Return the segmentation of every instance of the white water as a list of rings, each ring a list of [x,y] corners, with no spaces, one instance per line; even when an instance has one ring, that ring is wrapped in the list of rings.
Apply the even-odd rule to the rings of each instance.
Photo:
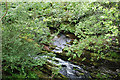
[[[60,71],[59,72],[65,76],[72,80],[81,80],[79,79],[83,80],[83,78],[85,78],[89,76],[90,75],[86,72],[88,71],[83,70],[82,68],[67,61],[65,61],[59,58],[53,57],[52,56],[52,60],[50,60],[48,59],[47,61],[53,64],[57,65],[61,65],[62,67]],[[72,46],[66,43],[68,43],[72,40],[68,38],[67,39],[65,35],[60,35],[60,37],[56,36],[55,37],[53,40],[53,42],[54,40],[53,45],[58,46],[53,50],[51,50],[57,53],[62,53],[62,49],[66,46]],[[45,58],[51,57],[49,56],[43,55],[45,56],[34,57],[34,59],[39,59],[40,57]],[[86,75],[80,75],[80,73],[84,74]],[[53,61],[54,60],[56,61]],[[74,70],[75,69],[77,70]]]
[[[61,34],[60,37],[56,36],[55,36],[53,40],[55,42],[51,43],[56,46],[57,46],[53,51],[57,53],[62,53],[62,49],[66,46],[70,46],[71,45],[67,44],[68,41],[68,43],[72,40],[68,38],[66,38],[66,36]]]
[[[60,73],[64,75],[69,78],[75,80],[72,78],[79,78],[76,80],[82,79],[80,78],[84,78],[88,75],[80,75],[80,73],[87,74],[88,74],[87,71],[84,70],[80,67],[76,65],[70,63],[70,62],[62,60],[63,59],[57,58],[53,58],[57,61],[59,62],[57,63],[54,62],[53,64],[57,65],[61,65],[62,66],[62,70],[61,68]],[[68,43],[72,40],[68,38],[64,35],[62,34],[61,33],[60,37],[56,36],[54,37],[53,42],[54,40],[53,45],[57,46],[53,51],[57,53],[62,53],[62,49],[66,46],[72,46],[66,43]],[[49,62],[52,62],[50,59]],[[74,67],[76,70],[73,70]]]

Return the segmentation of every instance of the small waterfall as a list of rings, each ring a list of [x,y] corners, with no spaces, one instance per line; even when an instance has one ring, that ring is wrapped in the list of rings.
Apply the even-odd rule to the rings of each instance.
[[[88,72],[84,70],[80,67],[71,63],[67,61],[65,61],[59,58],[55,58],[55,60],[59,63],[55,63],[53,64],[60,65],[62,66],[62,70],[61,68],[60,73],[64,75],[70,79],[73,80],[79,80],[84,78],[84,79],[89,77],[90,76]],[[57,36],[54,37],[53,42],[54,40],[53,45],[57,46],[53,51],[57,53],[61,53],[62,55],[62,49],[66,46],[72,46],[66,43],[68,43],[72,40],[68,38],[64,35],[62,34],[61,33],[59,37]]]
[[[84,80],[85,78],[85,80],[89,78],[90,77],[89,73],[81,68],[80,66],[76,65],[73,64],[68,61],[65,61],[59,58],[47,56],[46,55],[42,56],[34,57],[34,59],[39,59],[40,57],[44,58],[42,57],[47,58],[49,57],[51,59],[46,60],[49,62],[56,65],[61,65],[61,68],[59,72],[70,79],[71,80]],[[59,36],[55,36],[53,40],[55,42],[51,43],[57,47],[53,50],[51,50],[57,53],[61,53],[62,55],[62,49],[67,46],[72,46],[70,44],[66,44],[68,43],[72,40],[68,38],[64,35],[62,34],[58,37]],[[30,55],[29,55],[29,56],[33,57]]]
[[[53,40],[55,42],[51,43],[56,46],[57,46],[53,51],[58,53],[62,53],[62,49],[66,46],[70,46],[70,45],[66,43],[68,43],[72,40],[68,38],[64,35],[62,34],[60,34],[60,37],[56,36],[55,36]]]

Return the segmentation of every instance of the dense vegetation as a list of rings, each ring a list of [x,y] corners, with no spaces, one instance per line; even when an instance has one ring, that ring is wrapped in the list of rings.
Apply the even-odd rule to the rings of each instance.
[[[7,13],[4,18],[3,16],[2,23],[2,58],[3,76],[9,77],[24,78],[28,77],[29,78],[36,78],[39,73],[40,75],[40,71],[38,74],[35,72],[42,70],[45,65],[47,65],[47,58],[49,57],[42,57],[45,55],[55,57],[55,54],[53,53],[48,49],[47,49],[51,42],[53,38],[52,34],[56,35],[60,33],[65,33],[68,37],[73,39],[72,45],[69,47],[64,48],[64,54],[69,57],[68,60],[70,61],[74,61],[78,63],[80,62],[88,66],[89,64],[97,67],[99,62],[100,64],[98,65],[104,65],[106,61],[110,62],[116,66],[115,69],[119,70],[120,64],[119,65],[120,59],[120,19],[120,12],[119,2],[96,2],[88,3],[78,2],[70,3],[72,2],[58,3],[55,2],[51,3],[47,3],[39,2],[29,3],[25,2],[11,3],[12,2],[6,4],[1,2],[2,10],[3,8],[2,15],[6,14],[5,13],[7,9]],[[94,78],[100,78],[102,74],[101,73],[103,72],[98,71],[96,75],[96,72]],[[50,76],[53,74],[58,74],[59,70],[52,68],[52,73]],[[109,73],[106,77],[107,72],[106,75],[101,77],[106,78],[111,76]],[[71,35],[67,35],[69,33],[75,36],[73,38]],[[51,29],[54,29],[54,33],[51,32]],[[120,72],[119,74],[118,72],[117,77],[120,76]],[[35,57],[39,57],[39,59],[35,59]],[[117,76],[112,76],[113,79]]]

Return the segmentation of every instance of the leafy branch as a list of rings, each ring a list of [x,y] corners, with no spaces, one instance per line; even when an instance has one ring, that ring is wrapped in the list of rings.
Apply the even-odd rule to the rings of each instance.
[[[7,9],[7,0],[6,0],[6,4],[5,7],[6,5],[6,10],[5,14],[1,17],[0,22],[6,15],[8,10]]]

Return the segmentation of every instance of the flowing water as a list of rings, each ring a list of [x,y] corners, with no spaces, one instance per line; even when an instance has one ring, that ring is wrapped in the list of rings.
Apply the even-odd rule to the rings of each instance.
[[[60,73],[72,80],[79,80],[85,78],[83,79],[87,78],[87,80],[89,76],[90,77],[89,73],[81,68],[80,66],[76,65],[73,64],[67,61],[65,61],[59,58],[55,58],[56,62],[57,61],[59,62],[54,64],[61,65],[62,66],[62,70],[61,68]],[[57,46],[56,47],[53,51],[57,53],[61,53],[62,55],[62,49],[66,46],[70,46],[70,45],[66,43],[68,43],[72,40],[68,38],[64,35],[62,34],[60,34],[59,37],[57,36],[54,37],[53,42],[54,40],[53,45]]]
[[[71,80],[85,80],[89,78],[90,76],[88,72],[83,69],[79,66],[71,63],[71,62],[63,60],[64,59],[53,57],[55,58],[51,58],[55,61],[49,60],[47,61],[49,62],[56,65],[60,65],[62,67],[59,72],[63,75],[67,77]],[[51,43],[55,46],[56,46],[54,50],[51,51],[54,51],[56,53],[61,53],[62,55],[62,50],[67,46],[72,46],[70,44],[66,44],[68,43],[72,40],[68,38],[64,35],[62,34],[58,35],[60,36],[55,36],[53,40],[53,43]],[[39,59],[40,57],[34,57],[34,59]],[[45,58],[50,56],[41,56],[41,57],[45,57]]]
[[[66,46],[70,46],[70,45],[66,43],[68,43],[72,40],[68,38],[64,35],[63,34],[59,34],[59,37],[57,36],[54,37],[53,42],[54,40],[53,45],[57,46],[56,47],[53,51],[55,52],[62,53],[62,49]]]

